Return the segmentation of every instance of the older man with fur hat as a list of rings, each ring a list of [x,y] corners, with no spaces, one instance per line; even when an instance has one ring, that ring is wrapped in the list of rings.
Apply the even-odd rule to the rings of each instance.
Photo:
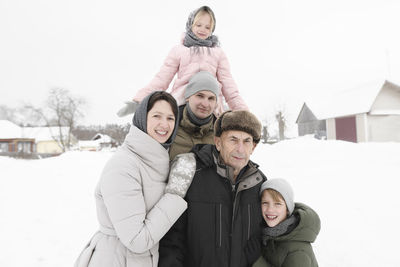
[[[260,207],[259,194],[261,184],[267,179],[255,163],[249,159],[261,138],[261,124],[254,114],[247,111],[228,111],[221,114],[214,124],[214,139],[215,145],[201,144],[194,146],[190,153],[180,154],[173,161],[170,173],[170,179],[194,172],[193,180],[185,198],[188,204],[188,208],[160,242],[160,267],[173,266],[184,266],[231,267],[248,266],[252,264],[245,255],[244,250],[250,237],[260,234],[260,224],[263,220]]]
[[[179,117],[180,119],[178,131],[175,139],[169,150],[170,159],[173,160],[176,155],[189,152],[194,145],[199,144],[214,144],[213,140],[214,136],[213,129],[216,118],[213,113],[217,106],[217,98],[220,93],[220,89],[219,84],[215,77],[210,73],[206,71],[200,71],[192,76],[188,84],[185,89],[184,96],[187,103],[179,107]]]

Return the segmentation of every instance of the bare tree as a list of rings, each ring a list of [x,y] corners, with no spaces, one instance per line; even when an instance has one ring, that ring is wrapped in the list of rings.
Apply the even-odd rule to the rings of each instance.
[[[269,138],[269,134],[267,125],[263,125],[262,130],[262,137],[263,143],[267,143]]]
[[[267,143],[270,141],[271,135],[271,129],[273,129],[273,125],[275,122],[275,118],[271,116],[271,114],[267,115],[266,115],[264,119],[262,121],[262,135],[263,143]]]
[[[278,123],[279,139],[279,140],[283,140],[285,139],[285,135],[286,121],[284,115],[282,111],[278,111],[276,114],[276,119]]]
[[[121,145],[129,131],[130,127],[130,123],[127,123],[123,125],[113,124],[106,124],[104,133],[112,137],[117,143],[117,145]]]
[[[58,142],[61,148],[65,151],[69,149],[71,144],[72,131],[77,124],[78,120],[84,116],[83,108],[86,104],[86,102],[83,98],[72,96],[70,92],[66,89],[60,88],[50,89],[49,94],[44,107],[40,109],[29,104],[25,105],[24,109],[30,111],[38,118],[39,122],[48,127],[56,126],[58,130],[58,134],[52,133],[53,139]],[[68,133],[63,132],[63,127],[68,127]]]
[[[47,115],[46,117],[42,108],[40,108],[36,107],[29,103],[24,103],[21,108],[18,109],[18,115],[20,119],[20,125],[25,127],[32,126],[48,126],[47,119]]]
[[[278,128],[279,140],[284,140],[285,138],[285,133],[287,129],[288,125],[288,114],[286,106],[283,104],[278,104],[275,110],[275,118],[278,125]]]
[[[91,139],[98,133],[106,134],[112,138],[116,141],[117,145],[121,145],[123,142],[130,128],[130,123],[127,123],[123,125],[115,124],[106,124],[105,126],[99,125],[95,125],[85,126],[81,125],[76,127],[74,127],[73,132],[74,136],[75,136],[80,140],[89,140]]]
[[[72,96],[68,90],[61,88],[55,88],[50,90],[49,96],[47,100],[47,106],[49,110],[53,113],[53,119],[58,127],[60,139],[60,142],[63,148],[63,151],[70,148],[72,132],[73,129],[76,125],[78,120],[83,117],[84,114],[82,108],[86,103],[85,99]],[[69,128],[66,138],[63,136],[62,127],[64,126],[70,127]]]
[[[14,113],[15,115],[15,109],[9,107],[5,105],[0,105],[0,119],[3,120],[8,120],[12,122],[16,123],[16,119]]]

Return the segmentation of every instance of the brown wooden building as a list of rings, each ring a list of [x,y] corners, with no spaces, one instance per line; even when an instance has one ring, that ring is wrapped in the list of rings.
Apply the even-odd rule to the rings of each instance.
[[[35,144],[34,139],[22,138],[12,138],[8,139],[0,139],[0,152],[17,152],[30,153],[34,153],[35,151]]]
[[[21,128],[17,125],[7,120],[0,120],[0,153],[6,154],[9,153],[26,153],[28,154],[36,152],[35,139],[22,137],[22,133]]]

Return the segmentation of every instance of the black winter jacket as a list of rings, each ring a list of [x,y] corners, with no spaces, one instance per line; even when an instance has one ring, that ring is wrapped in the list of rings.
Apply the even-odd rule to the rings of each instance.
[[[159,267],[177,267],[181,266],[194,267],[240,267],[248,265],[243,252],[245,246],[251,236],[260,234],[260,225],[262,218],[259,195],[260,186],[266,178],[262,172],[258,169],[258,165],[250,161],[247,166],[243,168],[236,179],[237,183],[233,185],[226,174],[226,167],[216,163],[219,155],[214,145],[196,145],[192,151],[196,156],[196,171],[191,185],[185,198],[188,204],[187,209],[160,242],[160,252]]]

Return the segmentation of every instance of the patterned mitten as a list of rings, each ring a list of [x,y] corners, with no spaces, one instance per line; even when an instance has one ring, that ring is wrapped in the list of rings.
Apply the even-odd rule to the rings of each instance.
[[[196,162],[195,157],[193,153],[187,153],[181,154],[176,156],[172,163],[170,170],[169,176],[168,183],[165,189],[165,193],[169,193],[178,195],[184,198],[194,176],[195,171],[196,167]]]

